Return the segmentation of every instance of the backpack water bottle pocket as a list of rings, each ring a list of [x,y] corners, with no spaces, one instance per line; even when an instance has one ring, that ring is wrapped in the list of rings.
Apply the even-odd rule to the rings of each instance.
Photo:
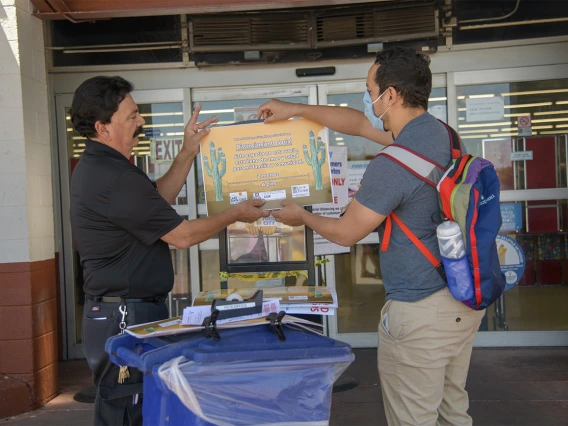
[[[468,256],[463,256],[458,259],[453,259],[442,257],[442,261],[446,272],[448,287],[453,297],[459,301],[465,301],[472,300],[474,295],[473,280],[467,257]]]

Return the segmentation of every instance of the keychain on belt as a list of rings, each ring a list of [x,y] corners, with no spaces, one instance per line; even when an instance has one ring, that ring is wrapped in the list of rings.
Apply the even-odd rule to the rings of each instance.
[[[126,304],[121,303],[119,310],[122,316],[121,320],[119,324],[120,332],[119,334],[124,334],[126,327],[126,321],[125,321],[127,313]],[[127,379],[130,377],[130,372],[129,374],[128,366],[120,366],[118,378],[118,383],[122,384]]]

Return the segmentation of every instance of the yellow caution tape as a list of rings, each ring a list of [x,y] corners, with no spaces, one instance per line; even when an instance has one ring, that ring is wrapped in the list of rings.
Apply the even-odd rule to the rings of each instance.
[[[330,259],[328,258],[324,258],[320,260],[317,260],[315,263],[315,267],[317,267],[329,262],[330,262]]]
[[[220,278],[221,282],[227,281],[229,277],[238,279],[240,281],[255,281],[276,278],[294,277],[299,278],[301,275],[308,279],[308,275],[306,271],[285,271],[281,272],[252,273],[244,274],[246,273],[234,273],[220,272]]]

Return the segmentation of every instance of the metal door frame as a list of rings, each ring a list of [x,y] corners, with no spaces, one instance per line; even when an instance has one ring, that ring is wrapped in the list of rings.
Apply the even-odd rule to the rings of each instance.
[[[568,64],[534,66],[448,73],[448,99],[456,100],[457,87],[462,86],[529,81],[539,81],[557,79],[564,79],[568,74]],[[486,331],[477,333],[474,343],[474,347],[503,347],[568,346],[568,330],[565,331]],[[538,200],[555,200],[568,198],[568,188],[551,188],[549,189],[525,190],[513,190],[501,191],[500,198],[502,202],[508,202]],[[448,104],[449,124],[457,129],[457,108]],[[452,95],[450,99],[450,85],[452,89]]]

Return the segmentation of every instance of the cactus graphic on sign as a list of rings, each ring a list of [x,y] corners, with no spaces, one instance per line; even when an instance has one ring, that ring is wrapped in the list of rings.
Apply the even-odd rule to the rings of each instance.
[[[215,152],[215,145],[213,141],[209,142],[210,147],[211,167],[209,164],[208,156],[204,156],[204,163],[206,172],[213,180],[215,191],[216,197],[216,201],[223,201],[222,186],[222,178],[226,172],[226,158],[220,146]]]
[[[308,149],[306,145],[303,145],[303,149],[304,157],[308,165],[311,166],[314,174],[314,178],[316,186],[316,190],[320,190],[323,188],[322,183],[322,179],[321,166],[325,163],[326,159],[326,153],[325,144],[322,142],[321,137],[318,137],[316,142],[314,133],[310,129],[309,133],[310,153],[308,153]]]

